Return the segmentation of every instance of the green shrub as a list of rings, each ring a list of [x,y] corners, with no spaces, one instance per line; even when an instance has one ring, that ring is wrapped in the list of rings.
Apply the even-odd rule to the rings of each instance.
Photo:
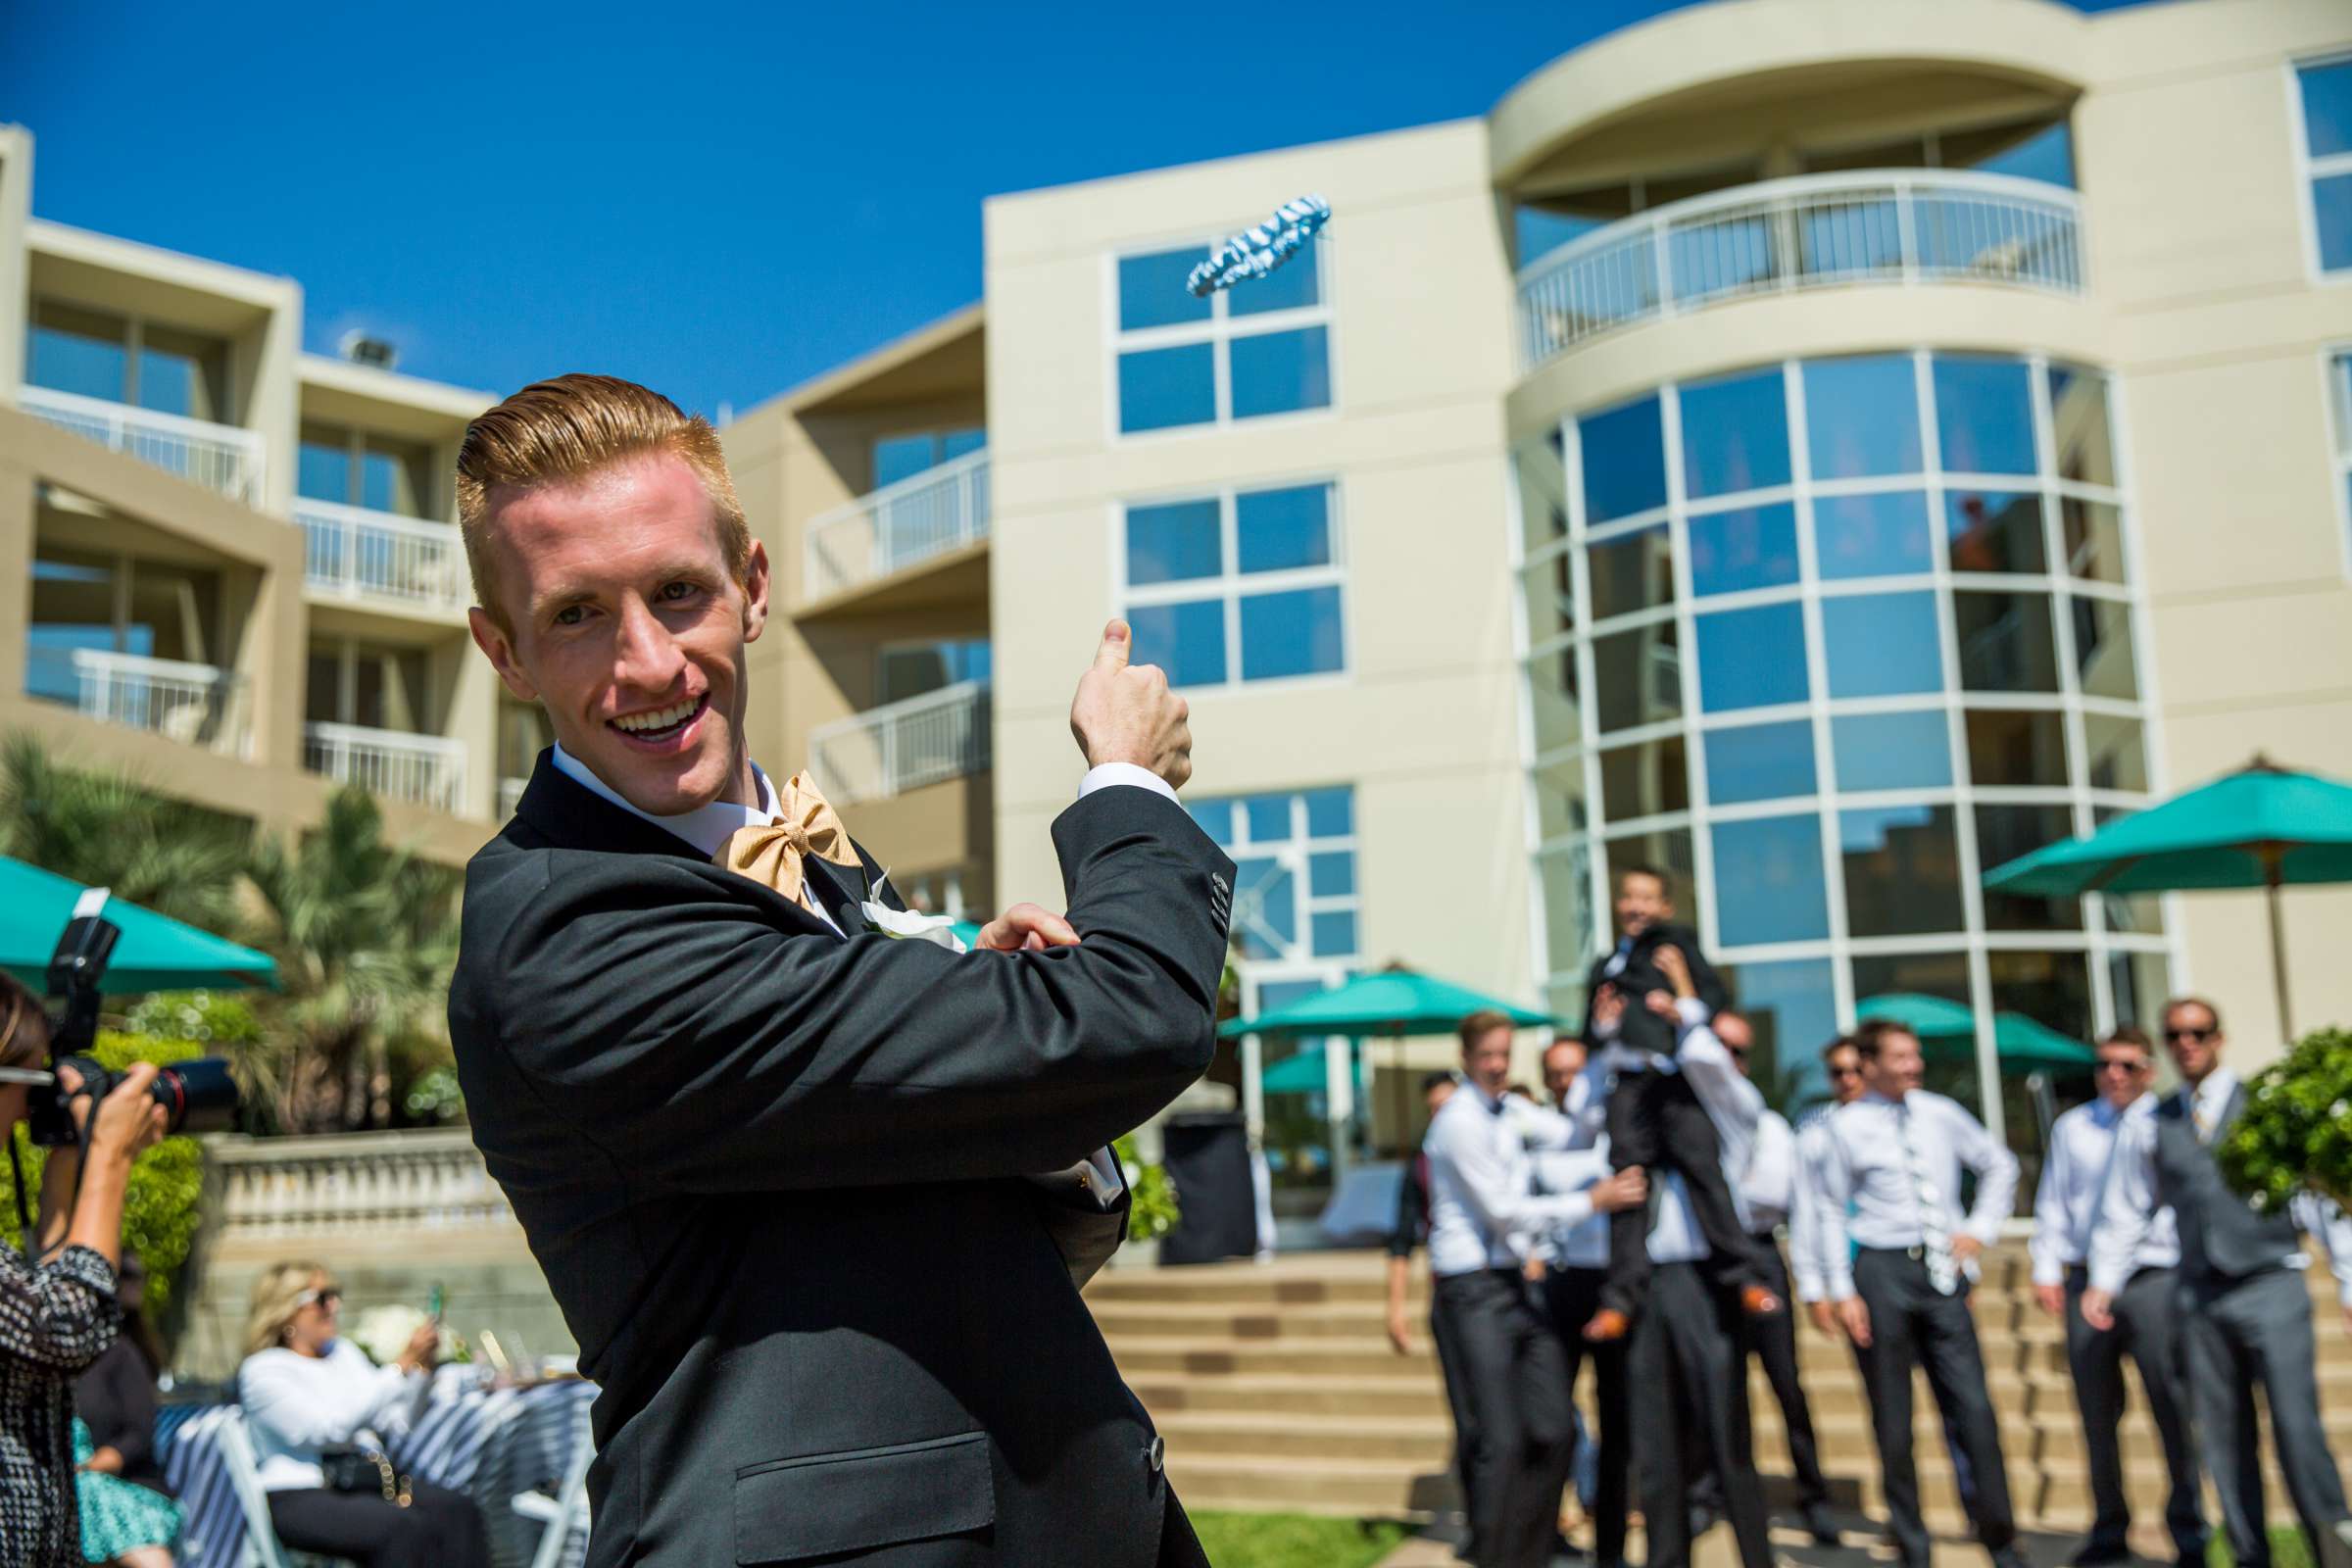
[[[2283,1058],[2254,1073],[2245,1085],[2245,1109],[2219,1144],[2218,1157],[2225,1178],[2258,1208],[2278,1211],[2299,1193],[2310,1190],[2352,1209],[2352,1033],[2330,1028],[2308,1035]]]
[[[1132,1135],[1116,1139],[1112,1151],[1133,1193],[1128,1231],[1130,1241],[1153,1242],[1174,1229],[1180,1218],[1177,1190],[1162,1164],[1144,1164],[1138,1157]]]

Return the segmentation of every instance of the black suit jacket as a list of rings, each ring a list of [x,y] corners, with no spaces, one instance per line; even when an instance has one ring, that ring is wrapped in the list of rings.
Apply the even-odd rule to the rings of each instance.
[[[1674,990],[1656,965],[1655,955],[1659,947],[1670,945],[1683,951],[1698,997],[1711,1012],[1729,1006],[1729,995],[1719,975],[1703,956],[1695,931],[1685,925],[1662,922],[1647,927],[1636,937],[1625,964],[1613,974],[1608,969],[1616,952],[1615,947],[1595,959],[1590,969],[1582,1035],[1589,1049],[1597,1051],[1603,1043],[1592,1032],[1593,1004],[1603,983],[1613,983],[1627,1004],[1619,1027],[1620,1042],[1642,1050],[1670,1055],[1675,1048],[1674,1026],[1648,1011],[1643,1001],[1650,990]]]
[[[1033,954],[955,954],[928,942],[835,934],[808,911],[576,784],[543,757],[511,823],[469,865],[450,1024],[475,1141],[512,1202],[602,1394],[596,1404],[590,1565],[852,1562],[901,1568],[1149,1568],[1166,1504],[1156,1435],[1112,1363],[1021,1174],[1066,1167],[1156,1111],[1206,1068],[1233,866],[1181,808],[1143,788],[1107,788],[1071,807],[1053,826],[1079,946]],[[858,929],[842,869],[811,859],[812,888]]]

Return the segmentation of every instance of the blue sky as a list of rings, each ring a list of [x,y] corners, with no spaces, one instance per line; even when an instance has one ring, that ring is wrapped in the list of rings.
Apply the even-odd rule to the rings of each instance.
[[[741,6],[283,5],[33,1],[0,8],[0,116],[36,133],[36,215],[301,280],[314,351],[357,325],[400,344],[404,370],[499,392],[569,368],[620,372],[706,411],[754,403],[978,297],[985,195],[1484,113],[1514,82],[1567,48],[1673,7],[1646,0],[1463,0],[1427,4]]]

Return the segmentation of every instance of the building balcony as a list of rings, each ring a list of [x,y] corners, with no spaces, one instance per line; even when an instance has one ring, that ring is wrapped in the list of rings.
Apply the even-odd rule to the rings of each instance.
[[[991,738],[988,682],[967,681],[869,710],[809,732],[809,761],[829,797],[839,805],[888,799],[933,784],[983,771],[989,766]]]
[[[310,771],[341,783],[354,783],[385,799],[411,803],[458,815],[466,811],[466,750],[463,743],[451,738],[316,721],[305,728],[305,765]]]
[[[247,505],[262,504],[266,446],[259,432],[27,384],[18,394],[20,409],[54,425],[142,461]]]
[[[499,785],[498,814],[502,821],[514,817],[521,797],[529,781],[527,777],[503,777]]]
[[[1866,171],[1764,181],[1658,208],[1595,231],[1538,260],[1519,274],[1522,373],[1596,337],[1639,322],[1672,317],[1719,302],[1805,288],[1853,284],[1982,283],[2076,295],[2083,291],[2081,201],[2073,191],[2035,181],[1966,172]]]
[[[27,649],[26,695],[62,705],[98,721],[149,731],[180,743],[246,759],[251,753],[251,720],[244,676],[207,664],[82,648],[35,646]]]
[[[988,453],[984,449],[937,466],[812,519],[807,526],[800,602],[804,607],[839,601],[933,567],[970,561],[990,531],[990,473]]]
[[[313,594],[360,604],[371,603],[443,615],[462,615],[472,600],[461,536],[456,526],[307,498],[295,501],[294,515],[306,534],[306,583]]]

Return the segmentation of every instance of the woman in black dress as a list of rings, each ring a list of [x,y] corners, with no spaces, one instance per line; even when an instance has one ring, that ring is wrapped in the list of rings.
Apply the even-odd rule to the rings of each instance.
[[[163,1364],[162,1348],[142,1311],[146,1271],[137,1253],[125,1247],[118,1273],[117,1298],[122,1312],[119,1336],[77,1381],[74,1395],[88,1452],[79,1465],[78,1497],[81,1516],[82,1554],[86,1562],[120,1564],[123,1568],[172,1568],[171,1549],[183,1524],[155,1454],[157,1380]]]

